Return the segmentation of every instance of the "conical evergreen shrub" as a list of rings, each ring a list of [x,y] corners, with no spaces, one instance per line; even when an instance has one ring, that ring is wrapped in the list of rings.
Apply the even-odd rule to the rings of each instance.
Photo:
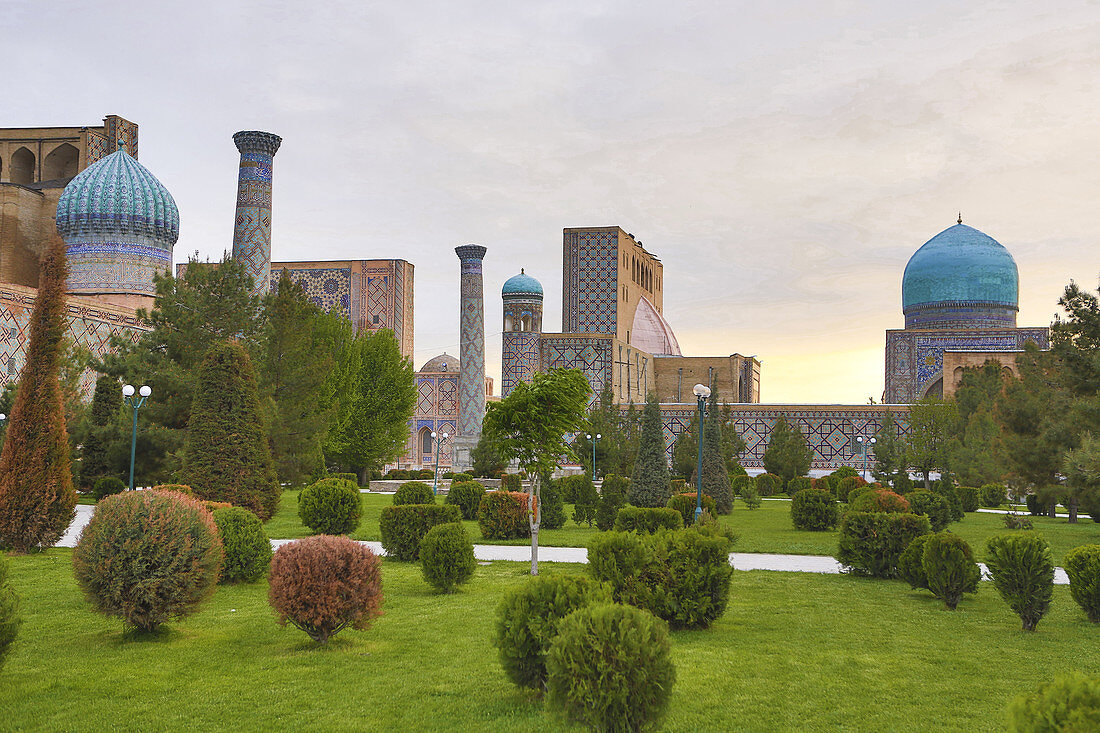
[[[190,416],[188,435],[183,457],[183,480],[201,499],[225,502],[251,510],[265,521],[275,513],[280,493],[264,425],[260,416],[256,379],[251,359],[241,345],[235,341],[226,341],[211,347],[201,364],[196,393]]]
[[[701,484],[702,492],[714,499],[717,513],[722,514],[732,513],[733,503],[733,491],[726,464],[722,455],[722,415],[718,405],[717,389],[713,388],[708,403],[708,410],[704,425]]]
[[[122,387],[118,378],[107,375],[101,375],[97,379],[87,425],[81,448],[80,477],[81,490],[86,491],[94,487],[97,480],[115,473],[109,457],[109,446],[115,436],[115,421],[119,408],[123,404]]]
[[[76,494],[74,490],[64,404],[59,378],[60,357],[66,325],[65,282],[68,271],[64,243],[55,237],[41,263],[39,289],[32,314],[26,364],[22,372],[0,459],[0,546],[21,553],[40,547],[51,547],[62,537],[75,514]]]
[[[643,413],[639,444],[628,494],[629,501],[632,505],[642,507],[665,507],[671,495],[671,491],[663,428],[656,395],[650,392]]]

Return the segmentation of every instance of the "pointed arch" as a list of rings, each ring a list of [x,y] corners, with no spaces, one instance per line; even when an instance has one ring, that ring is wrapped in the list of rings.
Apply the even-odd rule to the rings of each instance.
[[[21,147],[11,156],[9,180],[13,183],[29,185],[35,182],[36,157],[27,147]]]
[[[43,160],[43,169],[42,176],[43,180],[54,180],[72,178],[77,172],[79,157],[79,150],[70,143],[62,143],[49,152]]]

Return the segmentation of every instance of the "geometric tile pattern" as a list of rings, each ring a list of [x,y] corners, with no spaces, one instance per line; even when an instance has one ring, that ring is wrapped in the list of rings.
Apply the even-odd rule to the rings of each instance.
[[[540,371],[540,334],[529,332],[504,332],[502,336],[502,368],[501,397],[508,397],[516,385],[522,382],[531,383],[535,374]]]
[[[613,231],[591,231],[587,232],[570,232],[565,234],[563,292],[563,333],[600,333],[617,334],[618,260],[618,233]]]
[[[311,302],[327,312],[338,314],[348,318],[352,300],[351,275],[349,270],[343,268],[313,269],[288,269],[288,273],[292,280],[302,286]]]
[[[422,450],[425,433],[430,434],[433,430],[440,434],[446,431],[450,437],[455,435],[458,418],[457,390],[458,374],[451,372],[440,374],[417,376],[417,405],[414,415],[409,421],[409,436],[404,454],[398,462],[405,465],[430,466],[434,460],[434,455],[423,454]],[[452,463],[452,453],[449,439],[440,446],[440,466],[450,467]]]
[[[91,165],[112,152],[113,152],[113,146],[107,138],[95,133],[89,131],[87,138],[88,142],[87,155],[87,165]],[[130,154],[136,158],[136,152]]]
[[[565,334],[543,334],[538,347],[541,365],[538,371],[547,371],[553,368],[577,369],[584,373],[591,387],[590,403],[597,399],[605,384],[612,381],[612,337],[572,336]]]
[[[458,434],[475,440],[480,436],[485,406],[484,314],[482,263],[487,248],[479,245],[465,245],[454,248],[460,260],[460,373],[458,387]]]
[[[280,145],[281,138],[270,133],[254,131],[242,131],[234,134],[233,140],[241,155],[239,170],[238,187],[233,244],[233,258],[244,263],[247,273],[253,278],[253,293],[263,295],[269,291],[271,267],[270,249],[272,192],[272,175],[273,157]]]

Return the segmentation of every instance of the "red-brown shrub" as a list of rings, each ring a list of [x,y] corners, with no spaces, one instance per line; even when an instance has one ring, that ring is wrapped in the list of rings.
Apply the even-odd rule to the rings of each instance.
[[[323,643],[344,628],[367,629],[372,620],[381,614],[381,560],[367,547],[342,536],[319,535],[284,544],[274,553],[269,574],[269,602],[275,610],[280,624],[285,626],[288,622],[306,633],[315,641]]]
[[[201,502],[178,492],[136,491],[106,497],[97,504],[96,512],[82,533],[72,557],[76,580],[86,596],[100,613],[121,618],[123,622],[149,632],[169,619],[180,618],[197,610],[200,604],[214,593],[223,563],[223,548],[213,519]]]
[[[528,513],[529,503],[534,498],[526,492],[492,491],[485,494],[480,503],[477,516],[479,528],[485,539],[512,539],[530,536],[530,522]]]
[[[850,510],[856,512],[867,512],[872,513],[879,512],[906,513],[910,511],[910,504],[905,498],[887,489],[876,489],[859,494],[850,504]]]

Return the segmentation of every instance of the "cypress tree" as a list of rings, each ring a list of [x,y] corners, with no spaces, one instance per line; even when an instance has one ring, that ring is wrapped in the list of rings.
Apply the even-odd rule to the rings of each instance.
[[[65,244],[55,237],[41,263],[39,289],[31,316],[30,333],[26,364],[22,372],[0,459],[0,546],[21,553],[55,544],[64,534],[75,514],[76,495],[74,490],[63,395],[59,379],[61,353],[66,326],[65,281],[68,273]]]
[[[716,504],[715,510],[720,514],[730,514],[733,506],[733,492],[723,453],[723,416],[718,404],[717,388],[713,388],[708,403],[707,414],[704,424],[702,474],[700,478],[702,492],[712,497]]]
[[[771,434],[763,459],[766,470],[781,477],[784,489],[792,478],[806,475],[810,469],[813,453],[799,428],[789,423],[782,415],[776,422]]]
[[[200,366],[183,458],[183,480],[203,499],[228,502],[236,506],[247,508],[266,521],[275,513],[280,493],[265,428],[260,415],[256,379],[251,359],[239,342],[232,340],[212,345]]]
[[[641,507],[665,507],[671,495],[671,491],[662,422],[656,396],[652,391],[648,396],[642,416],[639,442],[629,492],[629,500],[631,504]]]
[[[96,480],[115,473],[109,455],[110,443],[117,437],[115,429],[115,420],[123,401],[120,382],[117,378],[102,374],[97,379],[82,445],[79,483],[83,491],[91,488]]]

